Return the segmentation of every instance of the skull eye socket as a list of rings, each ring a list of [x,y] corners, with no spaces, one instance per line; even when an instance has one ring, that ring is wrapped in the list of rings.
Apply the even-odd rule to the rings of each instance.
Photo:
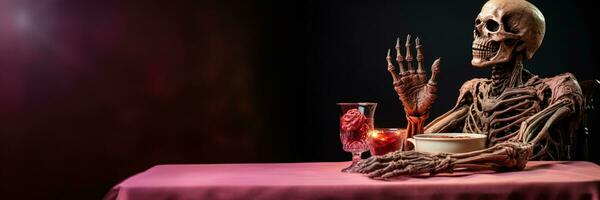
[[[502,17],[502,21],[504,28],[504,30],[511,33],[515,33],[515,34],[519,31],[511,24],[515,24],[510,20],[513,19],[511,16],[512,15],[506,15]]]
[[[481,20],[477,19],[476,18],[475,25],[477,25],[481,24]]]
[[[486,21],[486,29],[487,29],[492,32],[494,32],[498,31],[499,27],[499,24],[495,21],[491,19]]]

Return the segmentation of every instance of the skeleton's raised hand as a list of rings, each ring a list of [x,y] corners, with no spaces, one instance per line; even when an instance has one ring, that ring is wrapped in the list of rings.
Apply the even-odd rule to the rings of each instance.
[[[431,78],[427,80],[427,74],[423,67],[424,59],[420,42],[418,37],[415,39],[417,55],[417,67],[416,72],[413,66],[413,58],[410,49],[411,45],[410,36],[408,34],[405,45],[406,48],[405,57],[403,57],[400,51],[401,47],[399,37],[395,46],[396,52],[396,60],[399,68],[399,72],[396,71],[396,67],[392,62],[389,49],[386,58],[388,65],[388,70],[392,75],[394,87],[404,107],[406,114],[410,116],[424,116],[428,115],[429,109],[436,98],[437,82],[437,75],[439,71],[440,58],[436,59],[431,66],[432,72]],[[405,64],[407,67],[405,70]]]

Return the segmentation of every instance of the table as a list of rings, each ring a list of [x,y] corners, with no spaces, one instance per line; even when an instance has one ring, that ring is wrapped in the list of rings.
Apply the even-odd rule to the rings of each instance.
[[[463,172],[451,174],[440,174],[434,177],[406,177],[385,181],[372,180],[361,174],[341,173],[340,169],[349,165],[349,162],[293,163],[269,164],[212,164],[180,165],[158,165],[123,181],[106,194],[105,200],[197,199],[462,199],[600,199],[600,166],[593,163],[581,161],[530,161],[524,171],[499,173],[487,172]]]

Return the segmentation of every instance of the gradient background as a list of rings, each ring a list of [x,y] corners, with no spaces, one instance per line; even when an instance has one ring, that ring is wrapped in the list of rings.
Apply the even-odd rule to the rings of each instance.
[[[489,76],[490,69],[477,69],[470,66],[472,33],[475,18],[484,1],[376,1],[180,1],[90,0],[0,0],[0,194],[23,199],[99,199],[114,185],[126,178],[157,164],[179,163],[299,162],[348,160],[351,155],[342,151],[337,133],[339,109],[335,102],[379,101],[376,117],[376,127],[404,127],[406,123],[402,108],[392,87],[384,58],[387,49],[393,47],[395,38],[409,33],[422,37],[428,66],[436,57],[443,57],[438,99],[432,109],[432,118],[441,114],[454,105],[461,83],[472,78]],[[545,77],[571,71],[580,80],[599,78],[598,59],[600,42],[595,32],[599,19],[595,9],[581,0],[568,3],[534,2],[546,16],[547,32],[541,48],[526,66],[531,72]]]

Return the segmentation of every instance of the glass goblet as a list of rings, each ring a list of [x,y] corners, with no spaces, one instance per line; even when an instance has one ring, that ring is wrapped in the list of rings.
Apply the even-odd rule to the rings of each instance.
[[[352,163],[349,167],[342,169],[342,172],[356,172],[356,165],[361,159],[361,154],[369,149],[367,141],[369,132],[374,129],[374,114],[377,104],[378,103],[361,102],[357,103],[338,103],[337,105],[341,106],[342,114],[340,118],[340,137],[344,151],[352,153]]]

